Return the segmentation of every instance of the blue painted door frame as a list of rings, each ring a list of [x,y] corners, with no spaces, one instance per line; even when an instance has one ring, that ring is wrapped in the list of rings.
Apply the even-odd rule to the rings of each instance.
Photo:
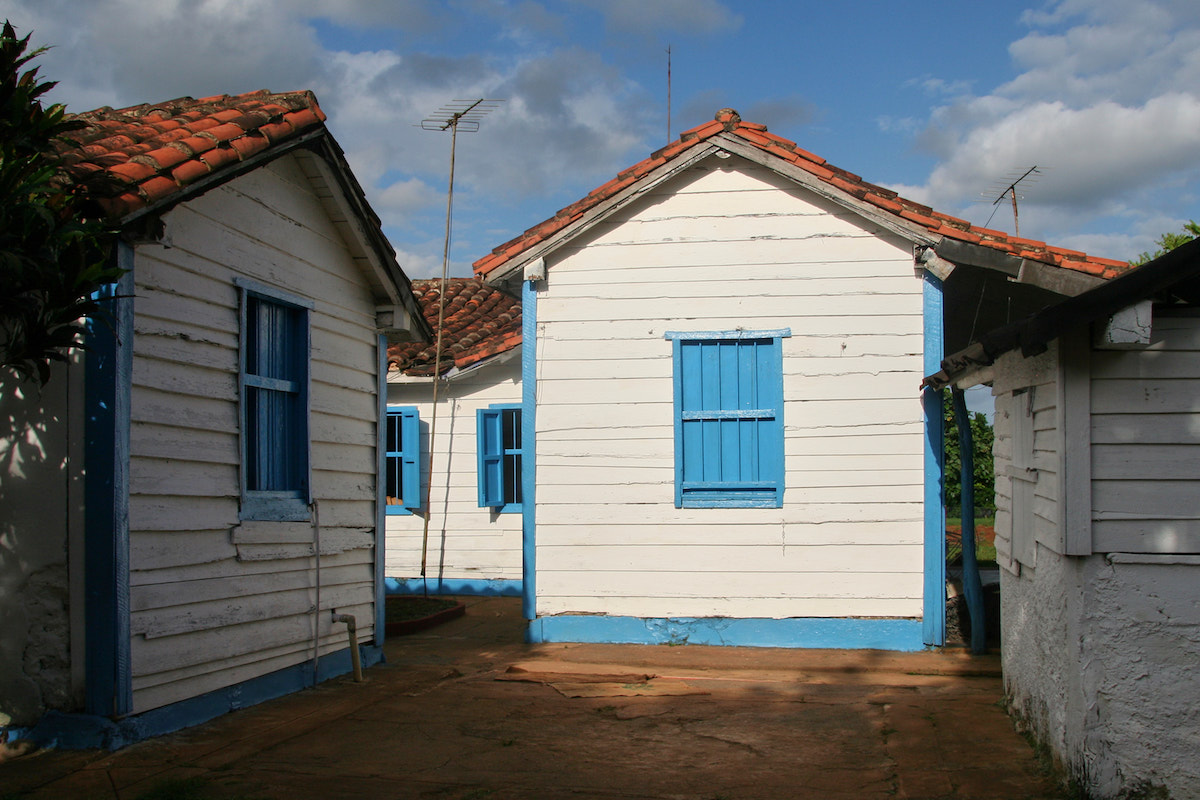
[[[941,392],[926,387],[922,394],[924,417],[924,537],[923,640],[926,645],[943,645],[945,641],[946,571],[943,493],[944,452]],[[924,346],[923,375],[939,372],[944,354],[944,317],[942,281],[926,271],[923,282],[923,306]]]
[[[535,280],[522,281],[522,404],[521,445],[523,453],[522,462],[522,608],[524,619],[534,620],[536,616],[536,431],[536,363],[537,341],[537,288]]]
[[[88,339],[91,350],[85,356],[85,565],[84,569],[86,641],[85,650],[85,711],[107,717],[128,714],[132,707],[129,589],[129,447],[133,336],[133,247],[120,242],[116,248],[117,265],[127,270],[118,283],[102,290],[98,295],[108,316],[92,320]]]

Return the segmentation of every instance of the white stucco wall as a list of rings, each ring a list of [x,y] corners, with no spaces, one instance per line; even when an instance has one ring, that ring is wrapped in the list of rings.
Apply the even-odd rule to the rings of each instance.
[[[1200,375],[1200,318],[1174,308],[1168,314],[1156,309],[1151,345],[1137,350],[1067,349],[1055,345],[1032,359],[1010,352],[997,361],[994,388],[996,403],[997,546],[1001,568],[1002,652],[1005,685],[1015,711],[1026,720],[1035,736],[1049,746],[1091,798],[1121,798],[1161,789],[1176,798],[1200,797],[1200,680],[1195,676],[1200,654],[1200,558],[1196,542],[1196,457],[1198,421],[1194,376]],[[1021,514],[1008,476],[1014,460],[1014,416],[1024,402],[1036,410],[1034,466],[1038,491]],[[1084,539],[1073,542],[1077,555],[1064,555],[1067,537],[1058,535],[1057,520],[1066,519],[1061,496],[1047,479],[1061,469],[1066,476],[1084,475]],[[1085,423],[1082,443],[1063,433],[1064,418],[1077,418],[1082,407]],[[1073,370],[1082,370],[1084,392],[1072,395],[1056,383]],[[1052,450],[1053,442],[1074,442],[1064,453]],[[1019,558],[1015,542],[1035,546]]]
[[[67,398],[81,399],[82,370],[55,365],[50,382],[43,388],[6,374],[0,380],[0,418],[4,429],[0,439],[0,726],[33,724],[45,710],[74,710],[75,690],[71,674],[70,597],[68,541],[72,527],[82,523],[82,515],[77,507],[78,466],[82,438],[82,405]]]
[[[1003,663],[1006,688],[1017,711],[1028,720],[1036,735],[1054,750],[1070,772],[1096,798],[1116,798],[1141,788],[1163,787],[1175,798],[1200,797],[1200,764],[1195,757],[1200,737],[1200,683],[1195,674],[1200,658],[1200,556],[1115,555],[1072,558],[1041,549],[1036,570],[1024,569],[1020,577],[1002,571]]]

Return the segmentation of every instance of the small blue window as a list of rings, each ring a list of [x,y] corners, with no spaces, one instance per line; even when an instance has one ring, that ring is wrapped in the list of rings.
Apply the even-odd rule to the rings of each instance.
[[[238,281],[242,294],[241,372],[242,496],[241,518],[246,519],[306,519],[309,496],[309,303],[245,281]]]
[[[421,508],[420,457],[420,425],[418,412],[415,407],[388,407],[386,421],[385,444],[386,473],[385,478],[386,511],[390,515],[410,514]]]
[[[664,337],[673,341],[675,457],[675,507],[782,507],[784,484],[782,357],[781,339],[791,334],[787,330],[668,333]]]
[[[494,405],[488,408],[477,410],[477,435],[479,506],[493,508],[502,513],[518,512],[522,510],[522,495],[521,480],[522,470],[521,407],[516,405]]]

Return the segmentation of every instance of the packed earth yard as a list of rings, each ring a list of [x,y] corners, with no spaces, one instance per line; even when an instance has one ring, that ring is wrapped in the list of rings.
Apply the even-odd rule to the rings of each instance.
[[[386,664],[370,668],[362,685],[346,678],[219,718],[213,722],[118,751],[50,752],[28,755],[0,766],[0,798],[45,798],[255,800],[361,797],[460,800],[689,798],[739,800],[794,798],[1061,798],[1067,796],[1004,711],[998,657],[974,657],[961,650],[905,654],[866,650],[793,650],[690,646],[524,644],[518,598],[470,598],[466,615],[423,633],[388,639]]]

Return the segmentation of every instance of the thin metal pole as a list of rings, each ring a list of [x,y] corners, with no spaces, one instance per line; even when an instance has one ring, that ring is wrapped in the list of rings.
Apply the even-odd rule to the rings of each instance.
[[[1014,218],[1014,236],[1019,238],[1018,204],[1015,192],[1015,184],[1014,187],[1010,190],[1011,200]]]
[[[450,122],[452,141],[450,157],[449,180],[441,285],[439,293],[439,303],[433,381],[432,406],[429,443],[429,471],[425,489],[425,514],[423,530],[422,549],[420,574],[423,580],[424,594],[428,597],[427,563],[429,528],[432,515],[431,494],[433,475],[433,445],[436,433],[438,392],[441,360],[445,303],[448,278],[448,265],[451,234],[456,145],[458,122],[464,112],[454,115]]]
[[[667,49],[667,88],[668,92],[667,105],[667,142],[671,142],[671,137],[672,119],[671,115],[672,109],[672,81],[671,46],[669,45]]]

